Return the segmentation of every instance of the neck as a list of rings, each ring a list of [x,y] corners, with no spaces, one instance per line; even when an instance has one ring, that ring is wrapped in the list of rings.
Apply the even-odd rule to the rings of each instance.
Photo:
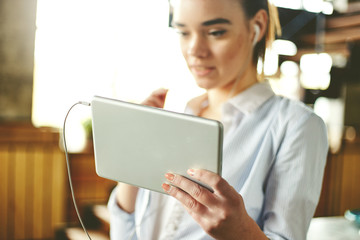
[[[253,65],[251,65],[247,71],[245,71],[243,75],[235,79],[231,84],[229,92],[229,99],[233,97],[242,92],[251,86],[258,82],[257,75],[257,71],[255,66]]]
[[[233,97],[247,89],[253,85],[258,82],[257,77],[257,73],[255,68],[251,69],[250,69],[243,74],[244,75],[235,79],[229,84],[225,86],[217,88],[207,90],[208,95],[208,99],[209,103],[208,108],[213,109],[220,109],[223,103],[224,103]]]

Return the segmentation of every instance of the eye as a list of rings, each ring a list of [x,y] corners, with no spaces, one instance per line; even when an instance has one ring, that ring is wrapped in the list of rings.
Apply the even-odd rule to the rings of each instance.
[[[189,35],[189,33],[185,31],[182,31],[178,29],[175,29],[175,31],[179,36],[184,37],[188,35]]]
[[[208,34],[215,37],[219,37],[224,35],[227,31],[225,30],[215,30],[213,31],[209,31],[209,33]]]

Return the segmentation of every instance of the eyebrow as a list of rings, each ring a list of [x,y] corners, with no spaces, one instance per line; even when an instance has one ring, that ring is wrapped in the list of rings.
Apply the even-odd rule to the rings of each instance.
[[[217,18],[215,19],[209,20],[202,23],[203,26],[209,26],[217,24],[231,24],[231,22],[227,19],[221,18]]]
[[[223,18],[217,18],[215,19],[209,20],[202,23],[201,25],[204,26],[209,26],[219,24],[231,24],[231,21],[227,19]],[[180,27],[185,27],[186,25],[182,23],[174,22],[173,22],[172,26],[175,27],[173,26]]]

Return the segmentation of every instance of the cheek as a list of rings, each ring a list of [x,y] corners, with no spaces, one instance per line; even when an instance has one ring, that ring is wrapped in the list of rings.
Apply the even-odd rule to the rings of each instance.
[[[221,55],[221,59],[219,59],[222,63],[225,68],[229,69],[235,68],[235,70],[237,69],[243,64],[247,54],[245,43],[242,38],[239,38],[238,40],[228,44],[226,47],[222,48],[223,49],[219,55]]]
[[[234,59],[243,59],[243,61],[246,57],[246,52],[249,50],[246,50],[250,47],[248,46],[244,35],[240,35],[233,43],[230,50],[231,57]]]

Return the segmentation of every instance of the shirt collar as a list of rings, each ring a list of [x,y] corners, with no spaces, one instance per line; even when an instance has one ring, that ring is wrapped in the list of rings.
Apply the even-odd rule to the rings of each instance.
[[[269,83],[267,82],[257,83],[225,102],[223,106],[223,113],[228,113],[224,115],[227,115],[235,109],[246,115],[250,114],[260,107],[260,106],[270,98],[275,95]],[[191,114],[198,115],[199,112],[208,105],[207,93],[197,98],[196,104],[188,104],[186,107],[185,112]]]
[[[239,111],[246,115],[250,114],[255,111],[264,103],[270,98],[275,95],[269,83],[267,82],[263,82],[261,83],[257,83],[253,85],[244,91],[232,98],[224,104],[223,108],[227,108],[226,104],[227,105],[230,105]]]

